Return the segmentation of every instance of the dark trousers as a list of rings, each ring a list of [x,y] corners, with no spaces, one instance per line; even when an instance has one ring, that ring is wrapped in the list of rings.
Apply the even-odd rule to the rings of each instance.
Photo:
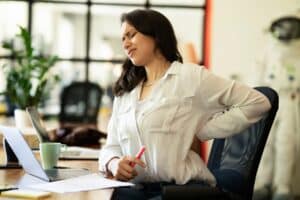
[[[137,184],[133,187],[124,187],[116,188],[114,191],[111,199],[114,200],[162,200],[162,190],[164,186],[173,185],[177,185],[173,182],[156,182],[154,183],[143,183]],[[191,181],[186,184],[187,185],[197,185],[202,186],[208,184],[201,182],[203,181]]]

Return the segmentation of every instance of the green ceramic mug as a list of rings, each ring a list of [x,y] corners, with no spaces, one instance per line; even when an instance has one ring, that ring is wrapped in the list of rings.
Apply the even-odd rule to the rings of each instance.
[[[60,154],[62,148],[66,148],[66,145],[60,143],[52,142],[47,142],[43,143],[40,143],[39,147],[40,149],[40,154],[43,168],[45,169],[49,169],[53,168],[58,165],[57,164]]]

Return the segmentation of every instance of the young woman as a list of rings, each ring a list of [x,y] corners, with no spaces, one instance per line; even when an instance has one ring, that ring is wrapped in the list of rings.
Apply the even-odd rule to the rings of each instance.
[[[270,104],[265,96],[251,88],[236,82],[223,79],[209,72],[203,67],[193,64],[183,64],[181,56],[177,48],[177,42],[172,26],[167,18],[157,11],[151,10],[136,10],[122,15],[121,24],[123,47],[128,57],[123,66],[123,71],[114,88],[116,97],[114,103],[112,116],[109,125],[107,142],[100,155],[100,170],[118,180],[135,182],[142,186],[140,189],[134,188],[117,189],[113,196],[119,199],[145,199],[160,195],[160,184],[186,184],[192,181],[197,183],[215,185],[216,181],[214,177],[198,154],[193,150],[192,145],[195,137],[203,141],[209,139],[226,137],[241,131],[260,119],[270,108]],[[134,158],[142,145],[147,149],[141,159]]]

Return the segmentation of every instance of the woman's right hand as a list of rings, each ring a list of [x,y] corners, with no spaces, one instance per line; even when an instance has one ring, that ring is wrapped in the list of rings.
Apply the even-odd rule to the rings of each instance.
[[[128,181],[132,179],[136,176],[138,175],[138,174],[133,165],[137,164],[138,165],[144,168],[146,167],[145,163],[139,159],[129,156],[125,156],[115,161],[114,165],[116,165],[115,167],[111,167],[116,169],[112,169],[114,176],[115,179],[118,180],[124,181]]]

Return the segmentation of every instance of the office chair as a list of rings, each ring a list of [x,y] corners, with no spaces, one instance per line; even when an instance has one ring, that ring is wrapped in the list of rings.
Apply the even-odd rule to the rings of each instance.
[[[252,199],[255,179],[258,167],[263,151],[269,133],[278,108],[278,95],[274,90],[268,87],[258,87],[254,88],[267,96],[272,106],[272,107],[266,116],[245,130],[229,138],[217,139],[214,140],[208,162],[208,167],[216,178],[217,183],[217,187],[193,185],[184,185],[166,186],[163,188],[162,197],[167,200],[186,199],[193,199],[197,200],[210,199],[231,199],[248,200]]]
[[[61,99],[61,109],[59,115],[59,121],[62,128],[67,124],[74,124],[72,125],[81,124],[91,124],[97,127],[97,118],[103,92],[99,85],[89,82],[73,82],[68,86],[64,88],[61,94],[60,101]]]

